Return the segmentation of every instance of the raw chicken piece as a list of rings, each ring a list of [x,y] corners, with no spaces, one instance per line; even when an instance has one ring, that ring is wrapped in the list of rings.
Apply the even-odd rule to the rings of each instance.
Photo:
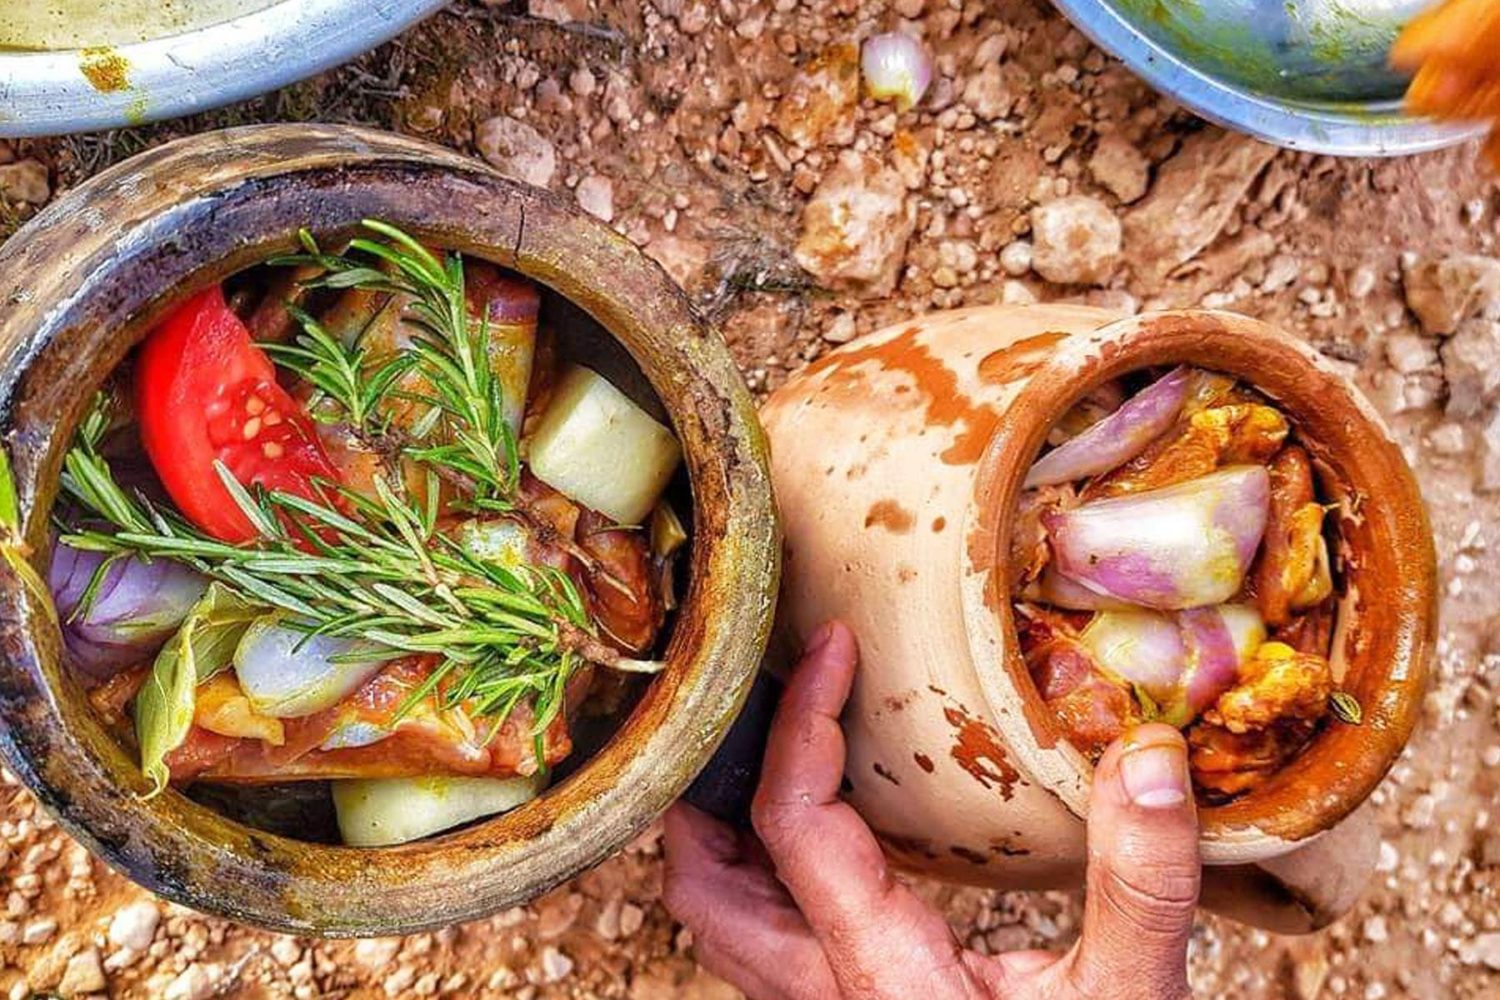
[[[1210,725],[1221,726],[1237,734],[1268,727],[1279,721],[1294,720],[1314,721],[1325,715],[1332,688],[1332,679],[1328,662],[1322,656],[1300,652],[1282,643],[1268,642],[1261,645],[1254,657],[1242,665],[1239,683],[1219,697],[1215,705],[1203,714],[1203,720]]]
[[[1282,450],[1270,464],[1271,498],[1267,526],[1260,558],[1253,571],[1256,602],[1267,625],[1276,626],[1286,624],[1295,610],[1319,604],[1332,593],[1332,585],[1327,544],[1322,534],[1325,510],[1316,500],[1310,459],[1302,448],[1294,445]]]

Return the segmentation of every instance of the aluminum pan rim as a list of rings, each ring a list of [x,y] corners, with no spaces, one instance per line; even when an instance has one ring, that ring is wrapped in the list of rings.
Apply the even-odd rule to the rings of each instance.
[[[1211,122],[1289,149],[1345,156],[1396,156],[1446,148],[1480,136],[1486,127],[1482,124],[1446,125],[1427,119],[1398,118],[1394,104],[1350,105],[1348,110],[1275,100],[1211,77],[1137,30],[1108,0],[1053,0],[1054,5],[1097,45],[1116,56],[1152,86]]]
[[[188,32],[104,50],[125,60],[127,87],[101,92],[80,70],[87,53],[96,57],[101,50],[0,51],[0,137],[46,136],[139,124],[176,117],[250,98],[329,69],[392,38],[407,27],[444,6],[447,0],[284,0],[272,7]]]

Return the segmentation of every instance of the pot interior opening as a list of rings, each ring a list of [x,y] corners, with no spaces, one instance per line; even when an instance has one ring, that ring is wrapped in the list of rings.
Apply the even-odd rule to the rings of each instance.
[[[1397,447],[1357,391],[1314,360],[1308,350],[1254,321],[1214,314],[1169,314],[1123,321],[1058,353],[1015,403],[1020,432],[1002,431],[991,460],[1012,463],[994,495],[1008,506],[996,520],[1004,593],[994,595],[1004,627],[1014,640],[1005,664],[1038,745],[1061,748],[1079,779],[1091,769],[1091,754],[1073,750],[1069,739],[1099,750],[1118,729],[1138,721],[1165,721],[1187,729],[1206,843],[1270,836],[1292,843],[1325,830],[1364,800],[1397,756],[1417,716],[1434,626],[1431,539],[1414,482]],[[1248,510],[1264,495],[1273,506],[1286,478],[1257,472],[1293,446],[1303,449],[1314,496],[1303,500],[1325,511],[1317,538],[1329,555],[1327,597],[1260,635],[1247,618],[1262,624],[1267,543],[1259,544],[1251,561],[1224,545],[1220,554],[1246,583],[1226,589],[1182,571],[1212,551],[1215,527],[1227,529],[1221,541],[1255,531]],[[1192,421],[1179,410],[1152,425],[1151,396],[1185,368],[1232,378],[1239,405],[1268,407],[1286,418],[1288,437],[1264,455],[1201,456],[1213,450],[1178,447]],[[1027,538],[1046,537],[1039,558],[1072,574],[1030,583],[1030,599],[1047,610],[1039,616],[1012,602],[1008,585],[1026,576]],[[1038,457],[1050,459],[1035,469],[1068,472],[1112,463],[1111,451],[1139,455],[1117,470],[1063,478],[1068,485],[1025,489],[1022,483]],[[1027,500],[1050,490],[1072,493],[1044,528],[1024,513]],[[1225,656],[1238,668],[1218,683],[1187,693],[1206,662],[1223,664]],[[1203,461],[1199,477],[1151,477],[1173,451],[1185,463]],[[1082,815],[1088,781],[1056,776],[1056,791]],[[1298,662],[1308,655],[1326,660],[1326,684],[1320,688]],[[1064,656],[1048,667],[1038,639],[1058,638]],[[1132,430],[1157,443],[1133,450],[1121,444]],[[1146,553],[1111,548],[1113,530]],[[1064,453],[1059,427],[1070,428],[1080,443]],[[1117,415],[1091,424],[1076,407]],[[1212,614],[1181,608],[1200,603],[1221,606]],[[1231,656],[1223,638],[1236,638],[1244,650]],[[1257,612],[1221,614],[1226,603]],[[1098,427],[1091,440],[1078,435],[1083,427]],[[1059,603],[1092,607],[1060,611]]]
[[[334,845],[343,843],[333,793],[333,780],[386,775],[390,762],[380,760],[378,741],[365,748],[355,741],[350,748],[365,750],[365,756],[339,762],[329,753],[325,771],[338,777],[300,775],[296,757],[267,750],[268,756],[285,761],[288,780],[280,780],[272,766],[250,777],[227,772],[216,779],[212,767],[202,777],[171,789],[244,826],[300,841]],[[672,417],[638,363],[622,343],[584,309],[550,287],[528,278],[539,294],[540,335],[537,366],[550,356],[555,374],[578,366],[597,373],[651,419],[672,430]],[[576,686],[569,682],[566,731],[572,750],[546,770],[545,787],[553,790],[585,766],[624,726],[654,681],[650,676],[592,668],[586,694],[575,699]],[[145,316],[126,325],[115,347],[120,356],[101,384],[82,387],[73,410],[81,415],[88,399],[100,390],[115,391],[129,416],[111,434],[111,459],[134,465],[146,497],[170,512],[172,499],[152,471],[152,459],[142,449],[133,421],[138,388],[140,344],[190,297],[185,290],[203,285],[196,278],[152,305]],[[664,618],[645,646],[627,651],[633,660],[665,661],[680,609],[692,584],[693,497],[687,469],[680,461],[661,491],[659,506],[670,507],[685,535],[676,558],[649,561],[651,596],[665,609]],[[132,762],[139,761],[140,748],[127,700],[104,712],[100,679],[74,670],[73,650],[61,645],[62,697],[75,704],[74,716],[103,727]],[[287,268],[252,262],[221,279],[226,304],[259,333],[254,317],[274,296],[288,293]],[[328,317],[339,307],[343,291],[319,288],[298,299],[306,315]],[[573,537],[555,542],[572,554],[553,552],[573,576],[582,579],[580,560],[592,557],[580,550],[592,544],[581,526]],[[650,541],[652,523],[611,528],[591,512],[597,532],[618,532]],[[276,379],[309,406],[308,384],[280,366]],[[429,834],[438,838],[476,824],[506,822],[502,814],[485,816]],[[79,509],[61,488],[52,516]],[[286,718],[282,746],[293,725],[312,725],[321,715]],[[21,410],[38,386],[30,373],[21,388]],[[144,651],[144,664],[127,668],[150,676],[155,650]],[[486,745],[482,735],[473,733],[463,745],[463,754]],[[288,321],[278,337],[294,336],[300,324]],[[486,516],[455,502],[455,509],[477,519]],[[351,703],[379,679],[377,673],[370,684],[346,696]],[[328,744],[312,743],[309,758],[325,752]],[[181,412],[179,420],[202,419],[200,414]],[[527,411],[528,430],[541,414]],[[465,262],[483,262],[479,255],[462,254]],[[591,589],[585,601],[591,606],[600,598]],[[544,391],[556,393],[557,375]],[[598,587],[601,577],[591,577],[587,586]],[[543,499],[564,496],[551,489]],[[458,518],[445,507],[443,518]],[[503,739],[498,726],[490,738]],[[619,581],[602,584],[620,589]]]

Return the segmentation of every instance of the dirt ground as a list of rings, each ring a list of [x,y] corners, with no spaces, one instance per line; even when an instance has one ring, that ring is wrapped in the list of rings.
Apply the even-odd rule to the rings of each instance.
[[[137,150],[189,131],[261,120],[353,121],[397,129],[463,150],[573,198],[647,250],[719,321],[753,389],[762,393],[835,344],[923,310],[996,301],[1080,300],[1126,310],[1206,304],[1276,321],[1341,362],[1391,422],[1420,476],[1436,533],[1444,598],[1440,659],[1420,732],[1375,799],[1384,834],[1378,874],[1364,903],[1324,934],[1284,939],[1204,917],[1192,944],[1192,978],[1203,997],[1500,998],[1500,616],[1494,605],[1500,525],[1500,188],[1469,147],[1400,161],[1344,160],[1280,151],[1216,130],[1152,92],[1034,0],[534,0],[492,5],[466,0],[352,66],[254,102],[165,126],[45,142],[0,143],[0,236],[57,193]],[[655,834],[534,905],[434,934],[337,944],[259,933],[153,901],[63,836],[7,772],[0,799],[0,998],[43,992],[137,998],[626,997],[636,1000],[738,997],[692,964],[692,939],[662,910],[660,846]],[[926,886],[962,938],[975,948],[1064,947],[1076,932],[1079,900],[1067,894],[1004,894]],[[937,80],[920,106],[904,113],[858,96],[855,42],[895,27],[921,36],[936,58]]]

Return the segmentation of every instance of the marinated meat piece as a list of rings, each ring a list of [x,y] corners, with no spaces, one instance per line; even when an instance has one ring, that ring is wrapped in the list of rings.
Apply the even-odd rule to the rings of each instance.
[[[1324,656],[1329,656],[1334,625],[1334,606],[1332,602],[1324,601],[1303,613],[1292,616],[1287,624],[1273,629],[1269,635],[1272,640],[1283,643],[1301,652]]]
[[[1140,721],[1130,693],[1121,685],[1108,679],[1099,671],[1090,654],[1074,638],[1059,634],[1026,652],[1028,668],[1046,704],[1063,725],[1069,741],[1084,754],[1094,759],[1131,724]]]
[[[583,510],[578,520],[577,533],[578,544],[593,561],[593,565],[585,569],[591,611],[606,636],[620,645],[625,652],[642,653],[649,649],[665,618],[665,612],[658,588],[654,586],[648,540],[642,531],[618,526],[602,515],[590,510]]]
[[[281,746],[285,741],[285,729],[281,719],[257,713],[252,707],[232,671],[222,671],[197,687],[193,723],[216,734],[264,741],[273,746]]]
[[[232,782],[252,782],[341,777],[392,777],[446,774],[504,777],[534,774],[539,766],[535,756],[534,719],[529,703],[519,704],[493,733],[490,719],[471,720],[464,708],[442,709],[435,695],[422,700],[396,721],[393,716],[437,665],[434,657],[397,660],[339,705],[311,716],[285,720],[285,743],[277,747],[261,739],[226,736],[195,723],[186,741],[166,758],[174,783],[199,779]],[[559,762],[571,752],[567,711],[556,716],[544,734],[544,758],[548,767]],[[585,669],[570,678],[566,697],[569,709],[583,703],[592,675]]]
[[[1214,706],[1203,714],[1204,721],[1238,734],[1267,727],[1279,721],[1292,720],[1314,721],[1325,715],[1332,688],[1330,665],[1321,655],[1302,653],[1279,642],[1267,642],[1260,646],[1255,656],[1242,666],[1239,682],[1219,698]]]
[[[1236,734],[1223,727],[1200,721],[1187,731],[1190,771],[1195,787],[1211,801],[1224,801],[1252,790],[1292,759],[1306,746],[1314,731],[1314,724],[1309,722],[1279,723],[1271,728]]]
[[[1038,578],[1050,559],[1050,550],[1042,520],[1049,511],[1069,509],[1077,504],[1076,494],[1070,485],[1042,487],[1024,492],[1018,504],[1010,542],[1011,589],[1019,591]]]
[[[1260,557],[1252,573],[1256,602],[1266,623],[1273,627],[1288,623],[1293,610],[1318,604],[1330,595],[1332,588],[1327,545],[1322,533],[1325,509],[1316,499],[1310,459],[1302,448],[1293,445],[1283,449],[1270,464],[1271,497],[1266,530]]]
[[[1208,408],[1193,413],[1170,434],[1154,443],[1144,452],[1116,470],[1097,478],[1082,491],[1083,500],[1092,500],[1161,488],[1204,476],[1224,465],[1263,463],[1278,451],[1289,433],[1289,427],[1284,417],[1272,407],[1254,403],[1235,403]]]

